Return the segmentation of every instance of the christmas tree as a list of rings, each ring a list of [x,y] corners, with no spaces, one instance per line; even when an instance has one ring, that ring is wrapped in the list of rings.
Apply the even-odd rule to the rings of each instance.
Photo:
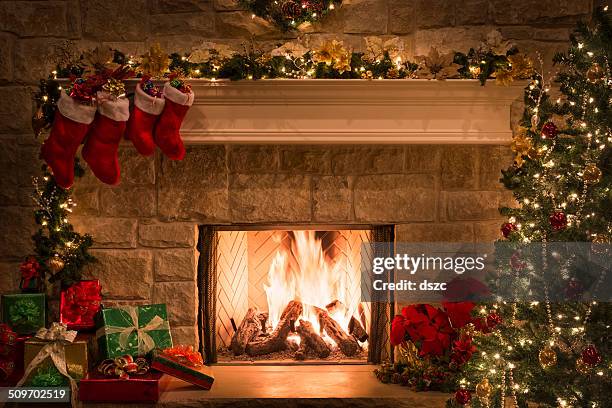
[[[525,111],[512,143],[516,163],[503,173],[502,181],[513,193],[520,206],[500,210],[509,219],[502,227],[505,246],[535,244],[545,249],[560,243],[585,243],[591,248],[608,251],[612,235],[612,129],[611,100],[612,23],[607,7],[597,9],[590,23],[580,23],[571,37],[571,46],[567,52],[555,56],[554,61],[558,72],[551,82],[541,69],[534,69],[532,79],[524,92]],[[584,282],[580,261],[566,263],[563,268],[547,268],[560,276],[553,279],[564,285],[564,290],[553,292],[544,279],[544,298],[539,301],[509,301],[501,299],[495,304],[483,304],[476,310],[484,316],[495,316],[502,320],[491,333],[476,336],[477,353],[467,365],[455,396],[447,405],[458,406],[470,403],[472,407],[527,407],[528,400],[544,407],[612,407],[610,372],[610,324],[612,308],[609,302],[586,300],[581,296],[586,289],[595,287],[602,280]],[[506,281],[518,287],[521,282],[510,278],[530,262],[516,253],[505,265]]]

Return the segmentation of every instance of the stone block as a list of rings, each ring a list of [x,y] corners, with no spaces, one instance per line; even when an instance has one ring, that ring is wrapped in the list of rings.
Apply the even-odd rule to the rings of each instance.
[[[141,245],[149,247],[158,247],[162,248],[169,247],[185,247],[194,248],[196,244],[196,225],[188,223],[141,223],[139,227],[138,240]]]
[[[195,281],[197,274],[197,251],[193,248],[191,249],[169,249],[157,251],[154,258],[155,272],[155,282],[174,281]]]
[[[263,145],[259,146],[253,145],[239,145],[229,147],[229,160],[228,164],[231,172],[240,173],[274,173],[278,170],[279,156],[278,149],[272,145]]]
[[[150,184],[155,184],[155,162],[154,157],[147,157],[140,155],[133,147],[124,147],[119,150],[119,162],[121,166],[121,185]]]
[[[34,38],[30,39],[21,39],[16,42],[14,59],[14,78],[27,83],[38,84],[39,80],[48,77],[50,73],[55,67],[56,63],[57,47],[61,44],[62,40],[51,38]]]
[[[502,177],[501,170],[509,167],[513,161],[513,154],[508,146],[483,146],[481,148],[479,168],[479,188],[487,190],[504,189],[504,185],[498,180]]]
[[[7,1],[5,2],[0,2],[0,26],[3,26],[2,30],[12,32],[22,37],[40,37],[49,36],[62,37],[67,35],[67,15],[66,2],[62,1],[48,1],[42,2],[20,1]]]
[[[188,12],[196,12],[209,9],[210,7],[209,1],[205,0],[154,0],[152,9],[152,13],[155,14],[181,13]]]
[[[281,32],[269,22],[259,17],[252,17],[252,13],[247,11],[230,11],[230,12],[215,13],[215,26],[217,34],[220,38],[248,38],[252,37],[259,38],[276,38],[281,37]]]
[[[0,87],[3,96],[0,100],[0,133],[16,133],[31,132],[31,120],[32,104],[30,92],[28,88],[20,86],[8,86],[6,87]]]
[[[172,326],[171,330],[173,342],[176,345],[192,345],[197,351],[199,343],[199,338],[197,332],[197,326]]]
[[[441,164],[441,187],[446,190],[453,189],[474,189],[478,184],[477,168],[479,151],[478,147],[448,146],[443,150]]]
[[[137,220],[128,218],[100,218],[94,217],[72,216],[70,220],[76,231],[82,234],[90,234],[94,240],[93,248],[136,248]]]
[[[369,174],[402,173],[404,160],[404,147],[399,146],[385,147],[374,146],[364,146],[331,148],[331,164],[333,173],[341,175],[362,175]]]
[[[503,26],[499,28],[504,39],[513,40],[521,40],[533,38],[534,28],[529,26]]]
[[[20,260],[27,255],[31,254],[33,247],[31,237],[36,230],[32,208],[24,207],[0,207],[0,220],[3,220],[0,224],[0,259],[7,260],[12,259],[16,259]]]
[[[146,0],[134,0],[130,1],[118,0],[91,0],[81,3],[83,34],[85,38],[102,41],[138,41],[147,37],[148,33],[149,18],[148,16],[149,10]],[[155,29],[155,21],[151,21],[153,32]]]
[[[214,6],[215,10],[226,11],[233,11],[242,9],[241,4],[240,6],[239,0],[214,0]]]
[[[417,30],[415,34],[415,55],[427,55],[432,47],[436,47],[438,51],[446,53],[458,50],[468,50],[472,47],[477,47],[491,29],[489,26],[474,26],[470,27],[448,27],[433,29],[425,29]]]
[[[415,29],[415,21],[416,17],[415,2],[412,0],[390,0],[389,9],[389,32],[395,34],[404,34],[413,32]]]
[[[504,221],[503,217],[499,216],[499,221],[492,221],[478,222],[474,223],[475,242],[484,243],[492,243],[498,239],[502,238],[501,229],[500,231],[501,226]]]
[[[0,262],[0,293],[5,294],[19,291],[19,285],[20,277],[19,268],[20,262]]]
[[[167,304],[168,316],[171,326],[192,326],[196,324],[197,318],[197,288],[194,280],[189,282],[162,282],[154,284],[152,303],[163,303]]]
[[[313,178],[313,209],[315,221],[331,221],[335,222],[348,221],[352,219],[352,194],[350,186],[349,178],[345,176],[323,176]]]
[[[408,173],[430,173],[439,171],[441,154],[444,149],[449,148],[449,146],[442,147],[433,145],[408,145],[406,148],[404,171]]]
[[[462,25],[473,25],[486,24],[488,20],[488,11],[489,5],[487,0],[464,0],[460,2],[448,2],[451,3],[455,3],[455,25],[459,26]]]
[[[73,215],[95,215],[99,214],[99,207],[100,203],[99,194],[99,188],[96,186],[90,186],[83,184],[78,180],[73,187],[73,194],[72,196],[73,200],[77,205],[73,211]]]
[[[386,0],[353,0],[349,4],[343,5],[345,19],[344,24],[344,33],[351,34],[384,34],[387,30],[387,21],[388,9]]]
[[[105,186],[100,188],[100,213],[103,215],[118,217],[151,217],[155,215],[156,211],[156,196],[154,186],[148,187],[124,186]]]
[[[12,80],[13,76],[13,62],[14,44],[15,40],[13,35],[8,33],[0,33],[0,83],[4,82],[8,82]]]
[[[500,205],[501,193],[490,191],[471,191],[469,192],[461,191],[455,192],[446,192],[446,213],[449,220],[457,221],[466,220],[489,220],[499,218],[499,213],[498,209]]]
[[[415,174],[411,175],[375,175],[356,177],[354,189],[354,201],[355,213],[357,221],[372,222],[430,221],[435,218],[436,204],[435,180],[433,176],[427,175]]]
[[[450,2],[446,0],[416,0],[415,4],[416,12],[416,26],[419,28],[425,28],[448,27],[454,25],[455,10],[454,9],[454,2]]]
[[[100,280],[103,298],[119,300],[123,299],[150,300],[153,281],[153,255],[150,251],[142,250],[100,249],[90,251],[97,258],[97,262],[89,265],[85,268],[84,275],[87,278]]]
[[[158,192],[159,206],[158,214],[165,219],[196,219],[202,222],[229,220],[228,176],[224,146],[194,146],[189,148],[185,157],[182,161],[173,161],[162,158],[161,169],[158,179]]]
[[[321,146],[310,146],[306,147],[300,146],[285,146],[280,148],[281,171],[301,174],[305,173],[328,174],[331,172],[331,152],[329,147]]]
[[[551,28],[533,29],[533,37],[535,40],[548,41],[560,41],[567,42],[572,28],[566,27],[560,28]]]
[[[229,192],[231,213],[233,222],[290,222],[309,221],[311,217],[311,181],[309,176],[276,174],[274,175],[231,175],[230,180],[230,188]]]
[[[27,145],[25,146],[19,146],[18,149],[17,156],[19,161],[17,166],[12,170],[19,174],[19,185],[29,187],[33,186],[33,177],[42,177],[42,166],[43,162],[39,159],[40,151],[40,146],[31,146]]]
[[[588,0],[524,0],[519,2],[511,0],[491,0],[491,12],[494,23],[502,25],[519,24],[523,24],[532,22],[545,23],[572,22],[576,21],[577,17],[587,15],[591,12],[592,2]]]
[[[471,243],[474,239],[474,226],[470,223],[423,223],[419,224],[400,224],[396,225],[396,242],[466,242]]]
[[[22,164],[19,162],[18,151],[18,147],[16,143],[16,138],[8,138],[1,141],[0,144],[0,171],[2,175],[0,178],[0,204],[6,206],[11,205],[15,205],[19,203],[19,195],[17,194],[19,183],[19,176],[18,167]]]
[[[192,12],[190,13],[168,14],[161,14],[153,17],[152,28],[157,35],[170,35],[188,33],[205,37],[209,37],[214,36],[215,16],[214,12]]]

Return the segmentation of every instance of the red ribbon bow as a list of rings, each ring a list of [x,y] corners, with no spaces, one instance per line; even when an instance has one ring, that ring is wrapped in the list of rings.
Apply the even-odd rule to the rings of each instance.
[[[193,346],[182,345],[178,345],[173,347],[164,349],[163,352],[165,355],[178,362],[182,364],[189,365],[195,367],[199,367],[203,366],[203,359],[201,354],[193,349]]]
[[[34,257],[28,257],[20,266],[20,270],[22,281],[22,288],[28,288],[31,279],[40,278],[40,266]]]
[[[83,281],[73,285],[66,290],[64,295],[65,303],[62,313],[67,323],[78,324],[88,324],[93,323],[94,317],[99,309],[101,300],[101,287],[98,281]]]

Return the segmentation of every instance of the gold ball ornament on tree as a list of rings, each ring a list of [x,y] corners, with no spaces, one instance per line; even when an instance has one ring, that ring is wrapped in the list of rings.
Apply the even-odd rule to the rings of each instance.
[[[476,387],[476,395],[482,400],[488,400],[491,394],[492,388],[492,387],[487,378],[483,378],[482,381],[479,382]]]
[[[548,368],[556,365],[557,361],[557,356],[555,351],[549,346],[545,346],[539,353],[538,358],[540,363],[543,368]]]
[[[48,263],[49,268],[53,274],[54,274],[60,271],[64,268],[65,264],[63,260],[58,256],[55,256],[49,260]]]
[[[601,67],[599,64],[595,63],[592,67],[587,70],[586,75],[588,81],[592,83],[595,83],[602,79],[604,75]]]
[[[594,184],[598,183],[601,179],[602,175],[602,171],[594,164],[591,163],[586,166],[583,172],[583,179],[586,183],[590,184]]]

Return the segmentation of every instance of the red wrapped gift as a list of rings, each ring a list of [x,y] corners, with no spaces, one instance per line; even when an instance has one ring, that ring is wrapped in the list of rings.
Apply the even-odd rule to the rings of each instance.
[[[148,373],[140,376],[134,376],[127,379],[114,378],[110,378],[98,373],[89,373],[87,377],[81,380],[79,384],[79,400],[86,402],[140,402],[144,403],[151,402],[157,402],[159,398],[160,392],[159,382],[164,373],[154,371]]]
[[[167,348],[163,350],[155,350],[153,356],[151,367],[152,368],[200,387],[209,390],[212,386],[214,379],[211,369],[203,364],[203,360],[201,354],[195,351],[192,346],[174,346],[176,347]]]
[[[98,280],[85,280],[78,282],[64,290],[61,291],[60,306],[60,322],[66,324],[69,330],[74,330],[95,329],[94,317],[100,309],[101,301],[101,287]]]
[[[14,344],[6,354],[0,355],[0,387],[11,387],[16,385],[22,377],[24,373],[24,349],[25,341],[32,337],[28,335],[26,336],[20,336],[16,337]]]

